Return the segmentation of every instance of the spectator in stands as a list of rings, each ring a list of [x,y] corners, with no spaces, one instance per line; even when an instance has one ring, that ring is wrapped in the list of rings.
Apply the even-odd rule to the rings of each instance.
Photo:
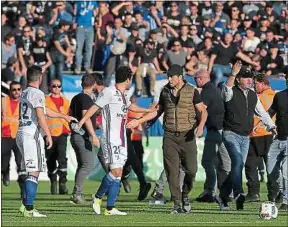
[[[13,33],[15,37],[16,44],[18,44],[18,40],[21,39],[22,35],[23,37],[23,29],[26,24],[27,26],[27,21],[24,15],[20,15],[18,18],[17,24],[15,28],[13,29]]]
[[[202,40],[198,35],[198,29],[196,25],[191,25],[190,30],[190,36],[193,41],[195,45],[196,48],[198,45],[199,44],[203,41]]]
[[[193,3],[191,3],[190,6],[190,13],[191,11],[190,18],[191,24],[193,24],[197,26],[198,28],[201,24],[202,20],[198,13],[199,11],[198,5],[197,5]]]
[[[31,27],[29,25],[25,25],[23,28],[22,32],[22,36],[19,38],[17,48],[18,55],[20,66],[20,70],[21,68],[22,75],[26,76],[27,69],[31,64],[32,66],[32,48],[33,40]]]
[[[269,21],[267,16],[265,15],[263,15],[260,19],[260,27],[257,27],[255,31],[255,36],[259,37],[261,41],[263,41],[267,38],[266,36],[266,32],[269,31],[270,22]]]
[[[229,25],[228,25],[226,29],[224,29],[223,34],[230,33],[234,36],[239,30],[238,29],[238,28],[240,24],[240,22],[236,19],[231,19],[231,21]]]
[[[193,56],[190,60],[186,65],[186,69],[189,71],[187,73],[190,75],[195,75],[195,73],[201,69],[203,70],[207,70],[208,69],[208,65],[209,61],[208,51],[203,48],[197,50],[197,56]]]
[[[180,15],[179,11],[178,2],[177,2],[173,1],[175,2],[170,2],[170,8],[169,6],[168,11],[166,15],[167,17],[167,22],[173,29],[177,30],[180,26],[181,15]]]
[[[2,69],[1,72],[2,78],[0,79],[9,85],[12,81],[14,81],[20,82],[20,77],[16,76],[15,73],[16,64],[18,64],[17,59],[14,57],[10,57],[7,62],[6,67],[7,68]]]
[[[182,49],[181,42],[178,40],[180,39],[175,39],[175,40],[171,42],[173,43],[171,49],[172,50],[169,50],[165,53],[164,58],[162,62],[164,69],[167,70],[173,65],[176,64],[181,66],[184,67],[186,63],[187,53],[183,50]]]
[[[2,13],[1,16],[1,40],[4,40],[4,38],[7,34],[11,32],[12,30],[11,26],[7,23],[8,19],[5,13]]]
[[[255,66],[258,66],[258,63],[254,62],[246,55],[239,51],[234,43],[232,43],[233,38],[231,33],[226,33],[224,37],[224,41],[219,43],[214,49],[213,47],[211,58],[210,56],[208,71],[211,72],[213,68],[213,80],[212,80],[216,87],[221,82],[223,75],[229,75],[232,71],[231,65],[233,58],[237,57],[245,61],[246,62]]]
[[[247,35],[247,29],[251,28],[252,24],[252,22],[251,18],[247,15],[244,17],[243,26],[243,27],[239,29],[239,31],[242,37],[248,36]]]
[[[72,24],[71,22],[65,20],[61,20],[58,27],[54,33],[52,39],[51,56],[53,64],[49,67],[50,73],[50,81],[56,78],[60,80],[61,82],[62,78],[62,72],[64,67],[65,61],[72,63],[73,63],[73,59],[72,48],[69,40],[67,34],[67,32],[70,28]]]
[[[254,29],[250,27],[251,28],[247,28],[246,32],[246,36],[247,38],[243,40],[242,47],[243,52],[246,53],[255,53],[257,47],[260,42],[260,39],[257,37],[255,37],[255,31]]]
[[[124,20],[125,15],[128,13],[132,15],[133,15],[134,11],[133,13],[133,2],[129,1],[122,1],[124,2],[119,3],[121,4],[115,3],[115,6],[113,7],[111,12],[112,12],[114,16],[118,17],[122,20]]]
[[[138,55],[138,59],[139,65],[136,72],[136,85],[137,91],[136,89],[136,94],[138,97],[142,95],[142,89],[143,77],[149,76],[150,86],[149,96],[150,96],[154,97],[155,93],[155,91],[156,73],[160,72],[159,62],[158,61],[157,57],[157,53],[154,46],[154,42],[150,39],[144,42],[144,49],[140,49]]]
[[[267,76],[276,75],[282,72],[284,68],[283,59],[278,53],[278,44],[276,43],[271,43],[269,49],[270,54],[265,57],[261,62],[261,67],[264,72],[265,70],[265,73]]]
[[[65,1],[57,1],[54,8],[52,12],[53,14],[51,19],[48,23],[54,27],[55,27],[59,25],[61,20],[70,21],[68,22],[72,23],[73,18],[71,14],[73,11],[73,9],[72,8],[72,12],[69,12],[68,8],[66,7],[68,3]]]
[[[139,38],[143,41],[145,41],[148,37],[150,28],[148,22],[143,19],[143,16],[140,11],[136,11],[134,15],[135,18],[135,22],[139,28]]]
[[[48,83],[49,85],[48,76],[48,70],[52,63],[52,60],[49,52],[47,46],[46,48],[45,43],[44,36],[42,36],[38,35],[37,37],[36,35],[36,41],[32,46],[31,55],[33,64],[41,67],[42,69],[43,77],[42,82],[40,86],[40,88],[45,94],[48,93]]]
[[[227,14],[223,12],[223,3],[221,2],[217,2],[216,4],[216,8],[215,12],[212,13],[213,18],[211,22],[211,26],[216,28],[214,29],[221,34],[222,34],[225,28],[227,28],[228,25],[230,25],[230,18]]]
[[[93,50],[94,32],[94,28],[93,19],[96,15],[98,10],[98,6],[97,2],[91,0],[89,1],[80,1],[76,2],[74,7],[75,19],[74,30],[76,27],[76,39],[77,45],[76,56],[76,60],[75,73],[80,74],[82,66],[83,47],[84,45],[84,55],[83,62],[84,68],[87,73],[92,73],[91,64],[91,59]]]

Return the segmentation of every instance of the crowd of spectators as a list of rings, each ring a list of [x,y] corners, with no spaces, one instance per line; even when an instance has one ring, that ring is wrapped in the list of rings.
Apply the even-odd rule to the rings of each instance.
[[[76,75],[84,72],[103,71],[105,86],[109,85],[116,69],[123,65],[128,65],[134,74],[136,81],[136,94],[140,97],[143,93],[143,78],[148,77],[150,81],[149,95],[154,96],[154,88],[157,74],[166,72],[171,65],[177,64],[185,68],[186,73],[192,76],[200,69],[206,69],[211,73],[212,81],[216,85],[221,81],[223,76],[231,73],[232,65],[238,58],[252,65],[258,71],[263,71],[267,76],[283,74],[287,74],[288,57],[288,9],[284,1],[271,2],[267,1],[243,1],[136,1],[105,1],[101,2],[91,1],[8,1],[2,2],[1,20],[2,24],[2,79],[6,82],[15,80],[20,82],[25,86],[25,76],[28,66],[35,64],[41,66],[45,77],[41,88],[44,92],[48,91],[48,82],[55,78],[62,78],[63,71],[73,71]]]

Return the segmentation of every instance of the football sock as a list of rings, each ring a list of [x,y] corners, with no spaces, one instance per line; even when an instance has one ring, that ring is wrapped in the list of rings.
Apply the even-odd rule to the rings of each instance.
[[[120,189],[120,185],[121,177],[117,177],[117,178],[114,177],[113,181],[108,190],[107,204],[107,208],[109,211],[109,209],[111,210],[115,205],[116,199],[118,195]]]
[[[102,198],[107,191],[108,191],[109,187],[112,183],[113,182],[113,178],[115,178],[112,174],[111,172],[108,172],[104,177],[102,180],[101,184],[96,194],[95,195],[96,198],[102,199]]]
[[[38,177],[32,176],[28,176],[25,182],[25,186],[26,196],[25,204],[24,204],[27,210],[32,210],[33,208],[35,198],[37,193],[38,183]]]

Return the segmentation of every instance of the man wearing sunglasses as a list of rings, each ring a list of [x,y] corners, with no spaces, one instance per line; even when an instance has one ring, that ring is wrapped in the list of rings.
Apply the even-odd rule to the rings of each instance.
[[[68,122],[61,118],[47,118],[47,122],[53,141],[53,145],[50,149],[46,149],[46,155],[48,172],[48,176],[50,179],[51,185],[50,190],[51,194],[57,194],[57,173],[59,177],[59,194],[67,194],[68,190],[66,186],[67,178],[67,160],[66,156],[67,142],[67,137],[70,133],[70,130]],[[68,99],[61,95],[61,81],[57,79],[53,79],[50,84],[50,89],[51,95],[46,96],[45,103],[46,107],[56,112],[68,115],[70,105],[70,101]],[[56,165],[58,161],[58,166]]]
[[[26,177],[25,166],[21,166],[21,162],[22,156],[16,144],[16,135],[18,128],[19,120],[18,122],[19,116],[19,99],[21,92],[21,86],[19,82],[13,81],[10,85],[10,92],[9,96],[2,98],[1,113],[1,118],[2,122],[1,129],[1,171],[3,184],[7,187],[10,183],[10,174],[9,176],[10,166],[11,150],[13,150],[17,167],[18,177],[18,181],[21,192],[22,192],[22,187],[24,186],[24,182]]]

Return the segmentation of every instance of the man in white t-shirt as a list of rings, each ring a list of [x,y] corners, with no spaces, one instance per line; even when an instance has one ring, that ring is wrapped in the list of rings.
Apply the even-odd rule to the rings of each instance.
[[[48,217],[34,209],[34,201],[37,193],[38,183],[38,179],[40,172],[46,171],[46,164],[44,144],[44,140],[42,134],[46,136],[46,145],[49,150],[52,146],[52,138],[47,124],[45,115],[52,117],[64,118],[65,120],[70,121],[70,117],[64,115],[45,108],[45,97],[43,92],[38,88],[42,82],[42,69],[38,66],[30,66],[27,71],[27,76],[28,86],[21,94],[19,105],[19,126],[16,138],[16,142],[19,149],[23,155],[23,161],[28,175],[25,181],[24,188],[24,194],[22,204],[19,211],[23,214],[24,217]]]
[[[79,128],[101,107],[102,119],[102,130],[101,145],[104,155],[105,161],[109,168],[109,172],[105,175],[99,188],[93,199],[93,208],[96,214],[101,214],[101,207],[102,197],[108,192],[107,206],[103,215],[127,215],[127,213],[119,211],[118,209],[114,208],[115,203],[120,187],[120,183],[123,167],[127,159],[126,123],[128,109],[135,112],[141,112],[145,113],[154,111],[154,107],[147,109],[138,107],[134,104],[131,104],[127,92],[131,85],[132,75],[132,71],[126,66],[121,66],[116,72],[115,79],[116,77],[116,85],[104,88],[97,98],[95,104],[86,112],[84,116],[78,124]],[[91,134],[93,146],[99,146],[99,141],[95,133]]]

